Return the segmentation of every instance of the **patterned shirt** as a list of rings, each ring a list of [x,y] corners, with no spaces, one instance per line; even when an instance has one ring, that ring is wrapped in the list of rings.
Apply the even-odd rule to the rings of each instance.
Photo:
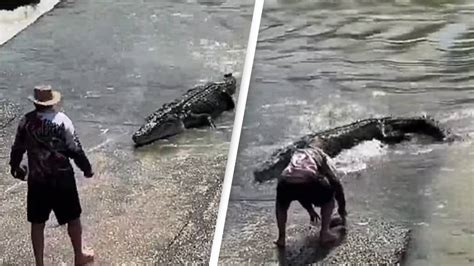
[[[329,158],[321,149],[315,148],[308,148],[304,149],[299,149],[294,152],[291,158],[290,162],[287,167],[283,170],[282,175],[287,183],[301,183],[308,182],[309,180],[322,177],[322,176],[331,178],[336,176],[336,171]]]
[[[27,152],[29,173],[28,174],[28,182],[44,182],[51,178],[73,173],[73,169],[69,159],[73,159],[77,166],[85,173],[92,172],[90,163],[83,150],[71,120],[64,113],[55,111],[43,112],[32,111],[24,116],[20,122],[16,134],[14,143],[11,150],[10,165],[13,169],[19,167],[24,153]]]
[[[338,204],[338,211],[341,217],[347,216],[344,190],[340,181],[336,174],[336,170],[329,157],[322,149],[315,147],[307,147],[309,148],[296,150],[293,154],[289,164],[282,172],[281,177],[283,182],[294,184],[304,184],[313,180],[318,180],[318,182],[330,185],[334,190],[335,194],[335,198]]]

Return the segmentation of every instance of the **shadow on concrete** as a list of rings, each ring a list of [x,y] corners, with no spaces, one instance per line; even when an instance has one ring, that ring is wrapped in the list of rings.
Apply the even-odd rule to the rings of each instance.
[[[309,234],[305,236],[297,238],[296,243],[290,243],[287,248],[279,248],[277,252],[278,256],[279,265],[304,265],[316,263],[323,261],[331,252],[334,249],[342,244],[346,238],[347,234],[347,228],[339,224],[331,229],[338,234],[338,240],[328,245],[321,245],[319,239],[319,232],[315,233],[312,229]]]

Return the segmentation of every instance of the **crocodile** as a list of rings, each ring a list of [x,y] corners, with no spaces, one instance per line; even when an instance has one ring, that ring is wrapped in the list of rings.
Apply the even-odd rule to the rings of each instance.
[[[179,98],[172,102],[165,104],[145,119],[145,123],[133,134],[132,139],[137,146],[148,144],[157,140],[167,138],[178,134],[182,132],[186,129],[207,126],[215,128],[213,120],[224,112],[234,109],[235,105],[232,95],[236,92],[236,80],[232,73],[224,74],[224,80],[220,82],[208,82],[190,89]]]
[[[12,11],[19,7],[24,6],[34,6],[40,3],[40,0],[1,0],[0,3],[0,10],[5,10]]]
[[[425,116],[417,117],[391,117],[373,118],[360,120],[353,123],[330,129],[305,135],[298,140],[283,148],[277,150],[272,154],[270,159],[257,166],[254,172],[254,177],[257,182],[264,182],[274,178],[278,178],[283,170],[288,164],[293,153],[297,149],[304,148],[314,141],[317,141],[319,147],[332,158],[338,155],[342,150],[349,149],[363,142],[375,139],[387,144],[392,144],[399,143],[405,140],[409,140],[412,134],[419,134],[429,136],[435,141],[454,141],[460,137],[450,133],[448,129],[443,129],[435,119]]]

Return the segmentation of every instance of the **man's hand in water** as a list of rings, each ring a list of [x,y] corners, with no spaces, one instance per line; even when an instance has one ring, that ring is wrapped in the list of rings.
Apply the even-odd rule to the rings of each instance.
[[[94,174],[91,170],[91,172],[85,173],[84,174],[85,177],[87,178],[91,178],[95,175]]]

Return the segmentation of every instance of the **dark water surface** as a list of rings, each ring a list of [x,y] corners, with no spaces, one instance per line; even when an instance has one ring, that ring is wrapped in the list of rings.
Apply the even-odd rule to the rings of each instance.
[[[19,36],[0,50],[0,97],[21,100],[30,92],[32,86],[42,83],[50,83],[63,92],[66,110],[74,110],[71,115],[76,120],[97,122],[102,125],[141,124],[144,117],[166,102],[172,100],[197,83],[208,80],[220,80],[224,72],[234,72],[238,77],[242,69],[245,53],[245,48],[251,17],[252,2],[219,1],[212,4],[196,2],[192,3],[171,1],[143,1],[138,4],[133,1],[65,1],[26,33]],[[224,132],[209,135],[227,142],[228,136],[221,137],[223,133],[228,133],[232,130],[228,127]],[[121,130],[130,133],[128,128]]]
[[[253,10],[253,1],[158,1],[108,0],[102,1],[84,0],[78,1],[63,1],[54,9],[0,48],[0,99],[18,104],[24,111],[31,110],[31,105],[26,99],[35,85],[47,83],[60,90],[64,99],[62,107],[75,123],[84,146],[93,162],[97,178],[85,181],[77,172],[83,206],[86,243],[96,249],[99,264],[207,262],[220,192],[234,114],[229,111],[216,121],[217,130],[204,129],[190,130],[168,141],[161,141],[137,150],[132,146],[131,135],[144,121],[145,117],[165,103],[174,99],[198,83],[213,80],[221,80],[224,73],[231,72],[240,80]],[[23,183],[10,179],[6,167],[0,181],[0,223],[5,236],[0,239],[0,263],[25,265],[33,263],[25,214],[24,199],[26,188]],[[47,264],[57,264],[71,261],[71,252],[65,232],[49,229],[47,233]],[[15,129],[15,121],[2,136],[2,149],[7,153]],[[8,154],[2,154],[2,163],[7,164]],[[16,16],[12,15],[8,20],[0,20],[5,25]]]
[[[276,239],[276,226],[273,216],[274,183],[258,184],[253,183],[252,171],[259,161],[266,159],[273,150],[290,142],[311,131],[326,129],[359,119],[389,115],[409,115],[430,114],[457,133],[470,135],[474,128],[474,3],[467,1],[274,1],[266,0],[249,94],[227,221],[222,258],[231,261],[233,257],[267,254],[261,261],[276,262],[276,258],[267,256],[273,248],[270,241]],[[407,257],[408,265],[460,265],[474,263],[473,229],[474,207],[472,192],[474,188],[474,145],[468,140],[454,145],[412,142],[388,147],[374,141],[366,143],[336,158],[348,195],[349,210],[358,211],[356,215],[369,218],[375,213],[412,229],[413,242]],[[293,210],[289,223],[301,226],[307,222],[307,214],[300,208],[297,215]],[[254,246],[236,248],[237,239],[245,239]],[[257,233],[267,235],[261,239],[256,238]]]

